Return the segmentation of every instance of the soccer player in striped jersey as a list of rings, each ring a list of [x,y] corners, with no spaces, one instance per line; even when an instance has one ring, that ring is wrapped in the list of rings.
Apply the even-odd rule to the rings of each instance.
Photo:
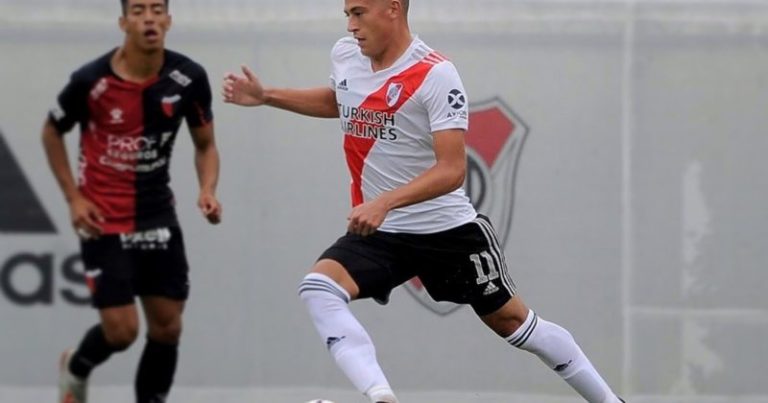
[[[345,0],[350,36],[337,41],[331,53],[332,67],[330,87],[304,89],[266,88],[245,65],[243,75],[227,74],[221,91],[226,102],[244,106],[268,105],[310,116],[340,119],[351,182],[352,209],[348,217],[348,231],[322,254],[299,286],[299,294],[334,360],[356,388],[372,402],[394,403],[398,401],[378,362],[370,336],[348,309],[349,301],[369,297],[385,305],[393,288],[417,275],[433,299],[471,305],[482,321],[513,346],[533,353],[591,403],[611,403],[620,401],[581,350],[567,330],[536,315],[520,298],[508,273],[503,252],[490,221],[474,209],[462,188],[466,170],[464,134],[468,126],[468,99],[457,70],[451,62],[410,33],[407,20],[408,0]]]
[[[43,143],[52,170],[69,205],[73,226],[81,238],[81,251],[94,307],[99,311],[100,323],[89,329],[76,349],[67,351],[61,356],[60,403],[85,403],[87,399],[87,380],[92,370],[112,355],[129,347],[137,338],[139,323],[135,297],[139,295],[148,327],[146,342],[139,364],[135,382],[136,401],[140,403],[163,402],[170,390],[175,372],[182,324],[181,315],[189,292],[188,269],[181,229],[176,216],[174,196],[169,186],[169,166],[174,142],[182,121],[186,121],[195,146],[195,163],[200,186],[198,204],[204,217],[212,224],[220,222],[221,206],[215,194],[219,170],[219,158],[214,139],[210,87],[205,70],[190,58],[164,48],[165,35],[171,25],[167,0],[121,0],[122,12],[118,25],[125,33],[124,43],[75,71],[62,91],[43,128]],[[69,164],[63,135],[76,125],[81,128],[77,182]]]

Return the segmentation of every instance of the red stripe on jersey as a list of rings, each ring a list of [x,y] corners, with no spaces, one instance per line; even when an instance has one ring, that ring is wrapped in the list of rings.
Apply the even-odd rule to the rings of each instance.
[[[442,62],[447,60],[448,59],[441,54],[437,52],[434,51],[424,58],[427,60],[433,63],[438,64]]]
[[[194,102],[195,111],[197,112],[199,121],[200,121],[200,126],[197,127],[204,127],[211,123],[210,122],[206,117],[206,116],[205,112],[203,108],[198,102]]]
[[[408,101],[422,84],[427,75],[434,65],[427,60],[431,54],[404,71],[388,79],[383,86],[368,96],[359,107],[375,111],[380,111],[395,114],[407,100]],[[362,174],[365,160],[376,142],[376,138],[359,137],[345,132],[344,146],[347,162],[352,178],[351,189],[352,205],[356,206],[364,202],[362,187]],[[400,86],[397,100],[389,107],[387,97],[391,97],[390,88],[396,91],[399,84]],[[363,124],[364,122],[350,120],[351,122]]]
[[[143,90],[157,80],[142,84],[129,83],[111,76],[97,82],[95,86],[104,85],[106,90],[96,96],[88,96],[90,119],[81,137],[81,158],[80,165],[82,194],[99,208],[106,221],[103,225],[103,232],[110,233],[133,232],[135,228],[136,192],[136,153],[142,150],[142,139],[144,128]]]

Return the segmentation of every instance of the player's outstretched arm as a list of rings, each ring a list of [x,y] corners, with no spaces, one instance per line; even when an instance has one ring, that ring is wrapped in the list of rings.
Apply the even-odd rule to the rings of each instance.
[[[255,74],[246,66],[241,66],[243,75],[231,73],[226,74],[222,86],[222,94],[224,102],[244,106],[254,106],[267,105],[305,115],[314,117],[333,118],[339,117],[335,93],[330,87],[323,87],[302,89],[282,88],[265,88]]]
[[[222,94],[224,102],[231,103],[242,106],[259,106],[266,103],[266,97],[264,89],[260,81],[250,69],[246,66],[242,64],[241,68],[244,75],[238,75],[234,73],[227,73],[224,78],[222,85]]]

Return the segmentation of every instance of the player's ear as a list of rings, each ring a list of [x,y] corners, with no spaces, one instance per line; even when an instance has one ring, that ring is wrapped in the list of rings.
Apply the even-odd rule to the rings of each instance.
[[[166,31],[169,31],[171,29],[173,21],[172,16],[170,14],[166,17],[168,17],[168,22],[167,26]]]
[[[401,12],[402,7],[402,3],[398,0],[392,0],[390,1],[389,12],[390,16],[394,18],[395,17]]]
[[[126,32],[126,27],[127,23],[125,15],[121,15],[118,20],[118,24],[121,31]]]

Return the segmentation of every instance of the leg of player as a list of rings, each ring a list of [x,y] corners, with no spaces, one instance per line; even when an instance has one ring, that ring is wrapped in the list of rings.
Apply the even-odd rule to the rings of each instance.
[[[590,403],[619,403],[623,401],[618,398],[599,374],[577,344],[569,332],[556,324],[543,320],[525,305],[520,297],[515,296],[497,311],[481,317],[484,323],[502,337],[511,345],[534,354],[540,358],[546,365],[557,373],[574,389]]]
[[[305,277],[299,287],[299,293],[321,338],[325,341],[327,348],[337,364],[357,389],[375,403],[398,403],[396,398],[377,360],[373,342],[364,328],[349,310],[348,303],[357,296],[359,290],[352,278],[340,264],[332,260],[322,258],[315,266],[312,272]]]
[[[147,320],[148,332],[146,343],[138,367],[135,383],[135,390],[137,398],[137,403],[147,403],[165,401],[172,385],[176,369],[178,353],[178,345],[182,329],[182,314],[184,307],[184,301],[174,300],[169,298],[156,296],[145,296],[141,298]]]
[[[101,323],[94,326],[88,330],[76,350],[69,350],[62,353],[59,384],[60,390],[60,403],[87,403],[87,379],[94,368],[107,360],[113,353],[125,350],[133,343],[136,338],[139,324],[137,311],[135,305],[129,305],[99,309]]]

